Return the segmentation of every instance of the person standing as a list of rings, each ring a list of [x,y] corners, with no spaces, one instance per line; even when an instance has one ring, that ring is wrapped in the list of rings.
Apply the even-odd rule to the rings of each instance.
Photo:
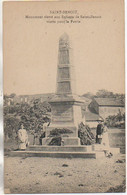
[[[37,141],[39,136],[37,131],[35,131],[34,134],[33,145],[37,145]]]
[[[104,125],[103,127],[102,121],[99,121],[99,124],[97,125],[96,136],[96,143],[101,144],[102,140],[103,132]]]
[[[107,157],[111,157],[113,155],[110,151],[109,138],[108,133],[108,129],[105,123],[104,126],[102,141],[101,144],[105,153],[105,154]]]
[[[45,122],[43,125],[43,129],[41,133],[41,135],[39,139],[40,145],[42,145],[42,139],[45,138],[46,134],[47,127],[50,125],[50,122]]]
[[[21,126],[21,129],[19,129],[18,133],[19,147],[20,150],[25,150],[27,145],[29,144],[28,140],[28,136],[27,132],[24,128],[23,123]]]

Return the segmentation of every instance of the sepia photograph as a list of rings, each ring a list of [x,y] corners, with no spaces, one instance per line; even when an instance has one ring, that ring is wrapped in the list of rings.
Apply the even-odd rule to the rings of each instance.
[[[7,1],[3,2],[3,92],[4,146],[4,194],[35,194],[58,193],[126,193],[126,174],[125,111],[125,53],[124,0],[84,0],[82,1]]]

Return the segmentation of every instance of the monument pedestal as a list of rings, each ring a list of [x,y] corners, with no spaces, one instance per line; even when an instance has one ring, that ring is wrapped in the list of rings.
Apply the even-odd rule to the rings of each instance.
[[[47,129],[46,132],[46,137],[42,139],[42,145],[49,145],[49,142],[50,144],[52,138],[50,133],[51,133],[52,130],[62,130],[68,130],[71,132],[69,133],[61,133],[60,135],[62,138],[63,144],[66,146],[72,145],[77,146],[81,145],[80,144],[80,140],[78,137],[78,124],[80,124],[82,120],[82,116],[81,107],[83,103],[79,97],[78,96],[70,95],[56,95],[50,102],[52,111],[51,124]]]

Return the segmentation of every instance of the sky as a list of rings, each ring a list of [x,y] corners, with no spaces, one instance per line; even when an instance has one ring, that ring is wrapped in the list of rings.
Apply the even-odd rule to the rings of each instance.
[[[24,94],[32,94],[51,93],[56,91],[56,81],[58,57],[58,47],[59,37],[65,32],[69,35],[73,50],[73,63],[75,67],[76,77],[76,82],[77,94],[83,94],[89,92],[95,93],[98,89],[104,89],[118,93],[124,93],[124,48],[124,19],[123,2],[120,0],[95,0],[91,1],[77,2],[4,2],[4,20],[3,43],[3,48],[4,54],[3,58],[4,64],[4,94],[16,93],[17,95]],[[81,23],[68,22],[70,23],[49,23],[45,22],[53,19],[45,19],[44,16],[74,16],[78,15],[79,19],[73,19]],[[50,11],[67,10],[77,10],[77,14],[50,14]],[[31,16],[43,16],[43,19],[25,18],[26,15]],[[90,15],[99,16],[99,18],[86,18],[82,19],[82,16],[92,16]],[[59,19],[56,21],[62,21],[65,19]]]

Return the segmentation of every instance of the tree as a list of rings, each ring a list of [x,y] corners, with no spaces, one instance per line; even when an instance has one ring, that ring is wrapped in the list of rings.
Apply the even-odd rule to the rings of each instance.
[[[125,94],[115,93],[112,92],[104,89],[101,89],[97,91],[95,95],[89,92],[86,93],[81,96],[91,99],[93,99],[94,97],[103,98],[117,98],[115,99],[122,102],[120,103],[125,103]]]
[[[35,132],[39,132],[41,131],[43,127],[43,123],[48,120],[48,121],[51,120],[47,117],[45,117],[45,115],[49,109],[50,109],[48,104],[44,103],[42,103],[40,99],[36,99],[32,101],[30,105],[26,103],[25,104],[21,104],[21,106],[19,110],[20,111],[19,114],[21,118],[21,121],[24,125],[27,130],[34,130]]]
[[[125,113],[121,113],[119,110],[119,113],[115,115],[111,115],[106,118],[106,123],[108,127],[120,127],[125,128]]]
[[[5,141],[8,141],[9,138],[13,138],[14,134],[18,132],[17,131],[19,127],[19,119],[15,118],[14,116],[6,115],[4,118],[4,129]]]
[[[34,99],[30,104],[26,103],[17,103],[13,105],[4,105],[4,126],[5,138],[6,140],[9,138],[13,137],[13,134],[17,133],[18,130],[21,124],[22,123],[23,123],[25,128],[29,131],[30,130],[34,130],[34,132],[39,132],[42,130],[44,121],[45,122],[50,121],[50,120],[49,116],[46,115],[48,111],[52,110],[51,109],[50,105],[46,102],[42,103],[40,99]]]
[[[113,97],[111,98],[115,97],[115,94],[112,94],[114,93],[107,90],[103,89],[100,90],[98,90],[96,94],[96,96],[101,98],[102,96],[102,98],[109,97]]]

